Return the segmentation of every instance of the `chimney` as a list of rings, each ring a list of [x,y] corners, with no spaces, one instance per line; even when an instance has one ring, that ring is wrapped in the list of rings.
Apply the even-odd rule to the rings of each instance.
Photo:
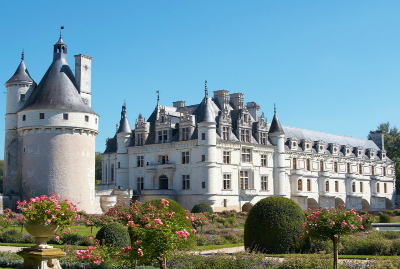
[[[376,132],[371,131],[370,133],[370,137],[373,142],[382,150],[385,150],[384,145],[384,133],[381,131],[374,131]]]
[[[244,97],[243,99],[244,94],[242,93],[236,93],[234,94],[230,94],[230,99],[234,106],[234,109],[242,109],[244,106]]]

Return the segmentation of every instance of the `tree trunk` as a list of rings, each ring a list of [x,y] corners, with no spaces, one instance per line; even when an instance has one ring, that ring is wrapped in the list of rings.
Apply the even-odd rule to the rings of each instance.
[[[166,258],[165,257],[161,255],[159,262],[160,262],[160,269],[167,269],[166,260]]]
[[[334,235],[332,239],[333,243],[334,250],[333,248],[334,254],[334,258],[333,269],[338,269],[338,240],[339,236],[338,235]]]

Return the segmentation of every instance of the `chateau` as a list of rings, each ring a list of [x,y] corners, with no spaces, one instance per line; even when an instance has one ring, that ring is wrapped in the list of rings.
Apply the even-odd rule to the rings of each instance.
[[[267,123],[264,113],[259,112],[260,107],[254,102],[244,103],[244,93],[229,94],[227,90],[214,91],[213,97],[209,97],[205,86],[205,96],[199,104],[186,106],[185,101],[175,101],[172,106],[160,105],[158,100],[154,112],[146,119],[140,113],[132,129],[126,114],[127,106],[123,104],[119,127],[114,137],[107,140],[106,150],[103,154],[103,178],[98,190],[123,189],[133,189],[134,199],[145,201],[149,199],[165,197],[177,200],[182,205],[189,210],[197,203],[208,203],[217,211],[233,209],[247,211],[259,200],[269,196],[283,196],[293,199],[303,210],[334,206],[345,204],[347,208],[372,211],[392,208],[392,202],[395,186],[394,162],[386,157],[383,134],[379,132],[371,133],[371,140],[361,139],[289,127],[281,125],[275,112],[271,123]]]
[[[80,55],[75,55],[75,77],[67,63],[67,46],[63,41],[60,34],[59,40],[54,46],[52,63],[38,85],[34,81],[29,74],[24,62],[24,55],[15,73],[5,84],[7,90],[5,136],[3,199],[3,207],[15,210],[15,202],[42,195],[59,194],[62,199],[68,199],[75,204],[79,202],[79,209],[92,213],[101,213],[99,199],[95,197],[95,138],[98,133],[98,124],[99,116],[91,109],[91,57]]]

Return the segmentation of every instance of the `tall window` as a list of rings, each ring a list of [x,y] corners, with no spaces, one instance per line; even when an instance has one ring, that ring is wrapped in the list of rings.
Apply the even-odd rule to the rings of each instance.
[[[307,191],[309,191],[310,193],[311,189],[311,180],[309,179],[307,179]]]
[[[323,160],[320,160],[320,170],[321,172],[324,171],[324,164]]]
[[[297,159],[295,158],[293,158],[293,162],[292,163],[293,169],[297,169]]]
[[[307,171],[310,171],[311,170],[310,163],[310,159],[306,159],[306,167]]]
[[[189,128],[182,128],[182,140],[189,140]]]
[[[114,182],[114,164],[111,164],[111,182]]]
[[[139,191],[143,189],[144,189],[144,182],[143,177],[139,177],[141,178],[137,178],[137,190]]]
[[[240,189],[249,189],[249,172],[247,171],[240,171]]]
[[[375,175],[375,168],[372,164],[371,169],[371,174],[374,175]]]
[[[302,179],[299,179],[298,182],[298,191],[302,191]]]
[[[168,142],[168,130],[164,130],[163,133],[163,142],[166,143]]]
[[[338,171],[338,163],[336,162],[334,162],[334,172],[337,173]]]
[[[44,113],[40,113],[39,115],[39,119],[44,119],[45,117]]]
[[[89,116],[85,115],[85,122],[89,122]]]
[[[188,151],[186,152],[182,152],[182,164],[188,164],[190,160],[190,152]]]
[[[363,164],[359,164],[359,174],[362,175],[363,174],[362,165]]]
[[[251,160],[251,151],[250,149],[242,148],[242,162],[250,162]]]
[[[327,179],[325,183],[325,188],[326,192],[329,192],[329,182]]]
[[[26,121],[26,115],[23,115],[22,118],[23,121]]]
[[[182,175],[182,189],[185,190],[190,189],[190,175]]]
[[[229,138],[229,127],[222,127],[222,135],[224,140],[228,140]]]
[[[240,137],[242,142],[250,142],[250,131],[248,130],[241,129],[241,135]]]
[[[261,132],[260,135],[260,144],[266,145],[267,143],[267,136],[265,132]]]
[[[137,167],[143,167],[144,165],[144,156],[137,156]]]
[[[261,166],[267,166],[267,155],[261,155]]]
[[[206,138],[206,134],[205,133],[201,133],[202,140],[205,140]]]
[[[20,101],[25,101],[26,97],[26,95],[24,94],[20,94]]]
[[[231,178],[230,174],[224,174],[223,177],[223,189],[225,189],[226,190],[231,188]]]
[[[347,173],[351,173],[350,164],[351,163],[347,163]]]
[[[378,194],[380,191],[380,186],[379,181],[377,184],[376,182],[376,188]]]
[[[388,184],[384,183],[384,193],[387,193],[387,185]]]
[[[64,113],[63,115],[63,119],[66,120],[68,120],[69,116],[68,113]]]
[[[230,152],[228,151],[223,151],[223,163],[226,164],[230,164]]]
[[[137,145],[140,145],[138,146],[143,145],[144,145],[144,134],[138,134],[137,136],[138,142],[137,140]]]
[[[105,182],[108,182],[108,173],[107,164],[105,167]]]
[[[264,191],[268,190],[268,177],[266,176],[261,176],[261,190],[265,190]]]
[[[355,193],[356,191],[356,186],[354,181],[352,184],[352,192]]]
[[[360,182],[360,193],[363,193],[363,182]]]
[[[162,135],[162,131],[158,131],[158,141],[159,143],[163,143]]]
[[[384,167],[382,168],[383,174],[383,176],[386,176],[386,167]]]
[[[339,188],[338,181],[335,181],[335,192],[338,192],[339,190]]]

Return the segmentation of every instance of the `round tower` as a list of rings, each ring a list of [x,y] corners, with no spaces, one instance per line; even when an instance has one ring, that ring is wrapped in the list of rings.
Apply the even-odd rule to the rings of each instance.
[[[89,106],[85,104],[77,88],[75,78],[67,62],[67,46],[60,37],[54,46],[53,61],[39,84],[29,97],[23,107],[17,114],[18,121],[17,130],[19,135],[22,139],[22,200],[42,195],[49,195],[53,192],[60,195],[62,199],[67,199],[72,202],[79,203],[79,209],[92,213],[99,212],[99,205],[95,198],[95,139],[98,133],[98,123],[99,117]]]
[[[21,143],[17,133],[17,113],[23,106],[36,85],[34,81],[30,76],[24,62],[24,53],[23,51],[20,64],[14,74],[5,84],[7,91],[5,125],[5,144],[3,178],[3,192],[6,194],[15,194],[20,196],[21,192],[21,172],[20,165],[21,157],[20,153],[21,149]],[[12,207],[13,203],[11,203],[7,206]]]
[[[124,105],[122,107],[120,124],[116,134],[117,138],[117,153],[127,153],[127,147],[128,147],[131,140],[132,131],[127,117],[126,114],[126,105],[124,101]]]

